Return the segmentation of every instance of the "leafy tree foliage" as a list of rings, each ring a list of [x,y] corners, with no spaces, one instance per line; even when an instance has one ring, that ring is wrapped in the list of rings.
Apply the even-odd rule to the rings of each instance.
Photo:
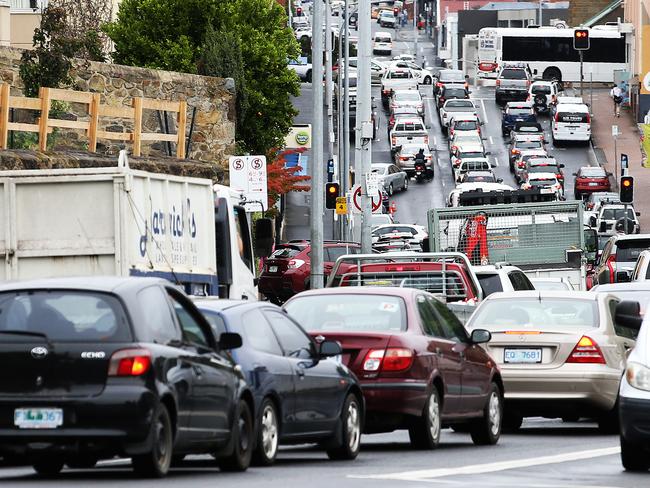
[[[310,176],[303,176],[296,174],[302,170],[301,166],[286,167],[286,157],[290,154],[296,152],[300,153],[305,151],[301,149],[295,150],[281,150],[274,149],[270,151],[269,163],[267,163],[268,197],[269,210],[272,208],[281,196],[292,191],[310,191],[310,186],[306,182],[310,180]]]

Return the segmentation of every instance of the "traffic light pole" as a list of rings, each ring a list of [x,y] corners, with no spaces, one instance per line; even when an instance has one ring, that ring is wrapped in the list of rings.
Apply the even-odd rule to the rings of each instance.
[[[311,192],[311,253],[310,288],[315,289],[323,288],[324,282],[324,265],[323,261],[324,245],[323,233],[324,211],[324,170],[323,147],[324,143],[323,132],[323,0],[315,0],[313,4],[312,49],[313,110]]]
[[[580,66],[580,96],[582,99],[583,95],[583,87],[584,83],[583,68],[583,58],[584,58],[583,54],[583,50],[579,50]]]

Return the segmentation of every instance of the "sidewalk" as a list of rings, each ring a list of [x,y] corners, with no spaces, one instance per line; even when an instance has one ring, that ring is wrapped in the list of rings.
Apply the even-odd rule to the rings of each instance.
[[[629,163],[628,174],[635,178],[634,206],[636,211],[641,212],[639,219],[641,226],[641,232],[650,232],[650,191],[645,190],[650,187],[650,170],[642,167],[642,158],[640,146],[640,134],[633,115],[628,108],[622,108],[620,119],[614,116],[613,102],[609,94],[609,89],[595,89],[593,95],[592,118],[592,129],[594,153],[597,162],[608,171],[614,173],[615,169],[615,159],[618,172],[613,178],[618,188],[618,182],[620,178],[620,154],[627,154]],[[616,142],[616,157],[614,156],[615,144],[612,129],[612,125],[618,125],[619,133]],[[588,100],[588,94],[584,98]]]

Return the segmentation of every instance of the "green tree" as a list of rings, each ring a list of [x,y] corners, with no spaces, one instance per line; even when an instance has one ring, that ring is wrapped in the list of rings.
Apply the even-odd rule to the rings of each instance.
[[[237,78],[239,73],[223,71],[233,62],[238,63],[237,44],[238,40],[243,75],[239,81],[237,105],[245,111],[237,120],[237,139],[242,150],[265,155],[271,148],[281,146],[296,113],[290,98],[299,94],[299,81],[293,72],[287,68],[287,59],[299,56],[299,46],[287,24],[286,14],[282,6],[271,0],[123,0],[116,21],[105,26],[105,30],[115,44],[114,61],[124,64],[194,73],[199,71]],[[228,55],[228,61],[216,61],[215,56]],[[224,38],[229,46],[214,46]]]

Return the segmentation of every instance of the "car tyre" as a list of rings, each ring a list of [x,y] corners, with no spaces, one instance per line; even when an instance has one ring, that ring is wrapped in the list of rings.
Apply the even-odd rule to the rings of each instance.
[[[387,189],[387,194],[390,196],[392,196],[394,192],[393,184],[391,183],[390,183]]]
[[[172,425],[168,410],[163,404],[160,404],[154,413],[151,428],[152,447],[150,452],[132,457],[133,470],[139,475],[144,477],[159,478],[165,477],[170,468],[173,454],[173,438]]]
[[[620,424],[618,412],[618,400],[613,409],[597,419],[599,431],[604,434],[618,434],[620,431]]]
[[[472,440],[476,445],[493,445],[497,443],[500,437],[503,417],[503,397],[497,384],[492,383],[488,400],[485,406],[483,418],[477,420],[472,423],[470,432]]]
[[[40,460],[33,464],[33,468],[39,475],[44,476],[53,476],[59,474],[62,469],[64,465],[64,461],[57,459],[49,459],[45,460]]]
[[[409,182],[409,177],[407,176],[405,176],[403,186],[403,191],[407,191],[408,190]]]
[[[240,399],[238,403],[235,415],[235,422],[232,429],[232,439],[233,449],[231,454],[217,459],[217,464],[222,471],[233,472],[239,472],[244,471],[249,467],[252,456],[254,431],[251,411],[246,401]]]
[[[434,449],[439,445],[441,429],[441,404],[438,389],[434,386],[429,394],[422,413],[419,418],[414,419],[413,425],[409,429],[409,436],[412,447],[418,449]]]
[[[353,460],[358,456],[360,449],[360,443],[362,431],[362,416],[361,403],[355,394],[349,393],[342,407],[339,428],[343,430],[340,434],[341,443],[326,450],[328,457],[332,460]]]
[[[310,69],[306,74],[306,82],[311,83],[312,81],[312,72]]]
[[[98,461],[97,457],[92,456],[82,455],[75,459],[66,461],[66,465],[70,468],[75,469],[90,469],[94,467]]]
[[[523,423],[523,416],[518,413],[514,413],[505,413],[503,417],[502,424],[502,431],[512,433],[519,431]]]
[[[260,411],[261,411],[260,420],[257,431],[257,437],[256,448],[253,454],[253,464],[260,466],[269,466],[274,463],[278,452],[279,436],[279,418],[277,410],[272,400],[268,398],[263,401]]]
[[[621,460],[624,468],[628,471],[647,471],[650,467],[650,461],[646,452],[643,446],[629,442],[621,435],[620,439],[621,451]]]

